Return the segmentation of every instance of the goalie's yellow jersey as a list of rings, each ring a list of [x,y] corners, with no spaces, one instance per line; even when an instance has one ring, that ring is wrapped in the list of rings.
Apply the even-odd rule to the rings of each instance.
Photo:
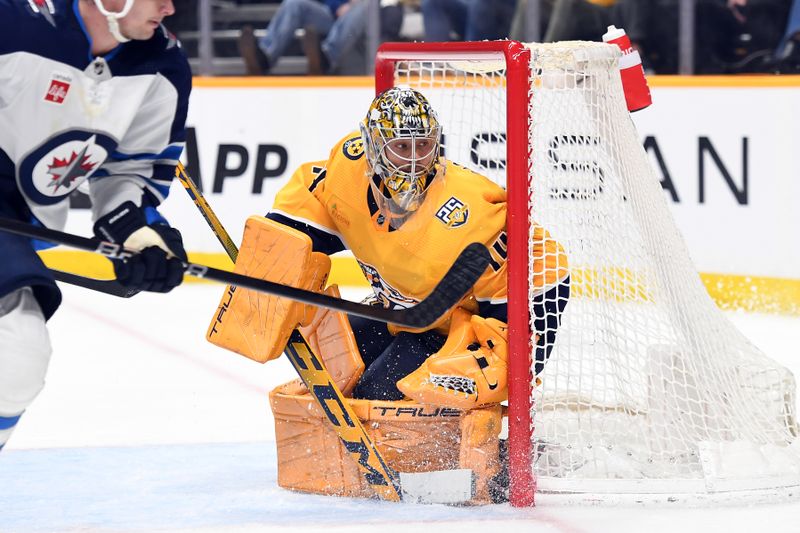
[[[328,160],[303,164],[279,192],[270,215],[290,218],[295,227],[334,237],[353,253],[379,301],[386,307],[409,307],[420,301],[432,291],[465,246],[473,242],[483,243],[490,250],[492,262],[470,292],[482,309],[471,309],[504,320],[507,297],[506,268],[507,240],[505,231],[506,217],[506,191],[485,177],[448,161],[443,175],[433,180],[419,209],[398,229],[394,229],[384,220],[372,195],[363,143],[357,131],[343,138],[332,150]],[[567,277],[567,262],[562,247],[541,228],[535,226],[532,254],[540,262],[534,268],[538,294]],[[495,311],[502,307],[500,317]]]

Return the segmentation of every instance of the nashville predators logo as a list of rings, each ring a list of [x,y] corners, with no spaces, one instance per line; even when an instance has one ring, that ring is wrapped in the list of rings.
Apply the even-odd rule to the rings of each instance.
[[[343,153],[348,159],[355,160],[359,159],[364,153],[364,142],[360,136],[346,140],[343,145]]]
[[[452,197],[437,210],[436,217],[445,224],[448,228],[456,228],[462,226],[467,222],[469,214],[469,207],[455,197]]]
[[[371,305],[378,305],[388,309],[407,308],[417,304],[419,301],[413,298],[407,297],[384,280],[377,269],[369,264],[358,261],[359,265],[371,288],[374,294],[368,299]]]

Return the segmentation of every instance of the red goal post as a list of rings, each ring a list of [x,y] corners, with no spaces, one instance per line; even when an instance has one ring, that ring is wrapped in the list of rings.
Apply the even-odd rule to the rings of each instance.
[[[379,49],[376,56],[375,81],[377,94],[395,85],[395,65],[401,61],[415,60],[434,61],[506,62],[506,184],[508,195],[508,218],[507,223],[508,249],[515,251],[508,256],[508,287],[509,397],[519,400],[509,402],[508,416],[509,426],[509,470],[514,473],[510,488],[510,499],[515,505],[528,506],[534,503],[535,483],[530,462],[531,452],[530,428],[531,424],[531,404],[525,400],[531,397],[530,320],[528,305],[527,269],[528,245],[528,174],[530,117],[527,112],[530,87],[530,50],[517,41],[487,41],[478,42],[416,43],[385,43]],[[448,126],[446,121],[443,125],[446,131]]]

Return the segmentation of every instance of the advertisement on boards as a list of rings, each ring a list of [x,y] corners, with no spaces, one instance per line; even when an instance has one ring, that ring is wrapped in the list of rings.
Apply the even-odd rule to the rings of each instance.
[[[633,115],[641,141],[699,272],[800,280],[800,209],[795,208],[800,196],[799,162],[800,123],[793,114],[800,105],[800,93],[795,87],[701,86],[663,86],[655,85],[652,90],[654,105]],[[188,141],[183,160],[233,239],[238,242],[247,216],[266,214],[276,193],[302,162],[326,159],[330,148],[341,138],[356,130],[374,94],[367,80],[347,86],[292,85],[244,86],[199,84],[193,91],[188,118]],[[162,209],[171,222],[183,230],[187,250],[206,253],[220,253],[219,243],[177,181]],[[502,140],[484,131],[457,142],[479,146],[494,158],[503,158]],[[88,209],[77,209],[69,224],[77,232],[90,225]],[[449,158],[468,157],[452,152]]]

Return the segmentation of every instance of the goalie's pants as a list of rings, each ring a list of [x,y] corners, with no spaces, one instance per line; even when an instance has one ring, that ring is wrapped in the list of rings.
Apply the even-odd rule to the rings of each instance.
[[[395,336],[390,333],[385,323],[354,316],[349,316],[351,326],[365,365],[365,370],[353,392],[353,397],[359,399],[390,400],[401,400],[404,396],[395,385],[397,381],[414,371],[431,355],[437,352],[445,344],[446,336],[432,331],[420,333],[401,332]]]

